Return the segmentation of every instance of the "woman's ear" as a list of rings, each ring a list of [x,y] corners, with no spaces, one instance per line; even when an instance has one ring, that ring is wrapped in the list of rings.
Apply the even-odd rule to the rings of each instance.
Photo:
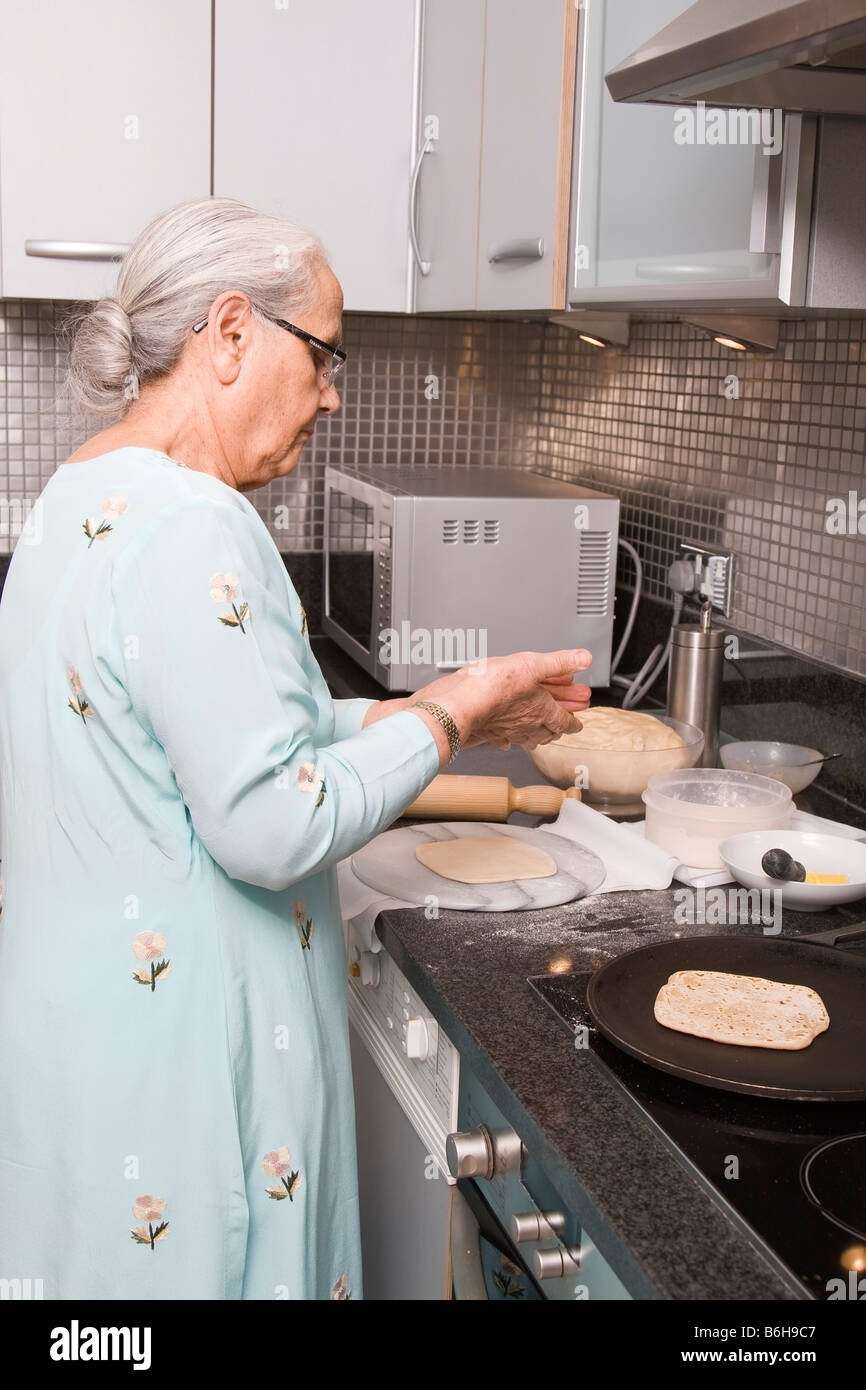
[[[246,355],[251,348],[253,321],[250,303],[246,295],[239,291],[225,291],[216,298],[209,311],[207,327],[201,335],[205,340],[212,367],[221,384],[228,385],[236,380]]]

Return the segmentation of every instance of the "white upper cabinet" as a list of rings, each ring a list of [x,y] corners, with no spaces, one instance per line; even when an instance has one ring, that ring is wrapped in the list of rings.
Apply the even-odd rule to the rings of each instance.
[[[423,60],[421,88],[421,118],[413,180],[410,214],[417,232],[414,307],[418,310],[463,310],[475,307],[478,245],[479,185],[483,98],[485,0],[426,0],[424,11]]]
[[[418,311],[548,309],[565,307],[568,222],[573,128],[575,55],[578,14],[573,0],[425,0],[419,134],[411,210],[417,237],[414,306]]]
[[[689,7],[688,0],[582,0],[568,303],[714,301],[803,303],[807,267],[811,187],[814,153],[814,123],[794,115],[781,122],[781,113],[716,113],[711,109],[613,102],[603,75]]]
[[[479,310],[560,308],[564,305],[574,100],[574,42],[577,30],[577,9],[573,1],[497,0],[487,5],[484,98],[481,159],[477,306]]]
[[[416,81],[419,5],[413,0],[332,0],[325,4],[280,0],[216,0],[214,44],[214,194],[235,198],[308,227],[322,238],[343,289],[346,310],[405,311],[409,306],[408,196],[416,119]]]
[[[67,0],[0,0],[0,221],[2,225],[2,292],[3,296],[90,300],[109,292],[116,273],[115,258],[157,214],[182,201],[208,194],[210,182],[210,0],[93,0],[74,5]]]

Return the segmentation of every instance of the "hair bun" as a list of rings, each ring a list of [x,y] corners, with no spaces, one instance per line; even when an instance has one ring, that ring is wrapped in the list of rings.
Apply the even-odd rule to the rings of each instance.
[[[121,303],[115,297],[106,297],[93,304],[77,327],[70,357],[69,378],[81,403],[87,408],[100,413],[120,413],[129,397],[129,378],[133,368],[131,319]]]

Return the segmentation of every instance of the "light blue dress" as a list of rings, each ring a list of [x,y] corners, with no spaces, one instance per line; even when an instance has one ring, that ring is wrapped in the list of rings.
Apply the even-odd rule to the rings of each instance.
[[[348,1042],[346,961],[335,866],[399,816],[439,770],[437,742],[418,716],[404,711],[360,729],[369,700],[333,701],[309,645],[303,609],[270,533],[249,500],[226,484],[149,449],[127,448],[59,468],[46,486],[12,559],[0,609],[0,764],[3,898],[0,925],[0,1275],[47,1299],[359,1299],[362,1295],[353,1098]]]

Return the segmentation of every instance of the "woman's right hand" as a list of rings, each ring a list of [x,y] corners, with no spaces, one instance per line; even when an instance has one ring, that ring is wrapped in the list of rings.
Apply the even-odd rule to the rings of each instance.
[[[417,699],[438,702],[452,715],[460,733],[462,748],[486,742],[505,751],[515,744],[529,749],[581,728],[573,716],[590,705],[591,693],[589,687],[572,682],[573,673],[591,666],[591,653],[584,649],[566,649],[551,653],[521,652],[504,657],[482,659],[419,690],[407,706]]]

